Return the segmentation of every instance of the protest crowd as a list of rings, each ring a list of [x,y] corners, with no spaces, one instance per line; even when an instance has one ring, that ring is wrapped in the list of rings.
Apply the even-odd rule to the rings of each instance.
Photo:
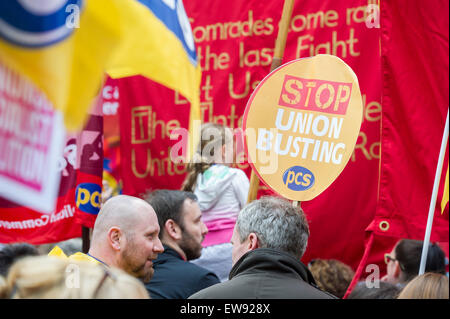
[[[336,259],[313,259],[306,266],[301,260],[307,247],[310,232],[308,222],[302,208],[281,197],[264,196],[245,205],[249,187],[248,179],[243,172],[229,166],[224,159],[227,147],[226,127],[204,125],[203,130],[215,128],[220,138],[210,132],[211,139],[201,142],[196,155],[201,157],[194,175],[187,175],[186,182],[193,191],[181,190],[153,190],[140,198],[127,195],[106,196],[93,228],[88,252],[81,252],[81,242],[76,240],[37,247],[24,242],[0,246],[0,281],[2,298],[85,298],[218,299],[337,299],[343,298],[355,274],[351,267]],[[435,242],[429,245],[425,274],[418,275],[423,241],[402,239],[385,255],[386,275],[373,281],[361,280],[348,295],[348,299],[394,299],[398,298],[431,299],[449,299],[449,286],[447,269],[448,261],[442,249]],[[203,244],[210,232],[220,238],[213,241],[218,247]],[[221,217],[227,221],[220,227],[213,223]],[[201,151],[209,146],[212,151],[207,154]],[[224,210],[210,208],[225,206]]]
[[[412,1],[338,0],[334,1],[253,0],[213,1],[189,0],[0,0],[0,299],[176,299],[181,300],[286,299],[449,299],[448,234],[449,230],[448,105],[448,0]]]
[[[208,231],[202,219],[197,196],[191,192],[171,190],[156,190],[143,199],[125,195],[119,195],[108,199],[102,207],[93,230],[91,245],[88,253],[81,253],[81,240],[69,245],[76,247],[73,251],[66,242],[58,243],[49,251],[49,247],[37,247],[23,242],[0,246],[0,297],[5,298],[73,298],[93,299],[97,298],[208,299],[252,299],[256,298],[277,299],[334,299],[343,297],[354,275],[352,268],[337,260],[315,259],[304,265],[300,260],[307,246],[309,227],[302,209],[281,198],[266,196],[246,205],[237,216],[230,241],[232,250],[230,260],[232,267],[227,278],[220,280],[214,270],[222,271],[217,263],[204,263],[202,267],[192,263],[202,255],[202,243]],[[424,275],[418,275],[422,241],[404,239],[399,241],[393,251],[385,253],[387,274],[375,282],[359,281],[347,299],[449,299],[449,284],[445,254],[437,244],[431,244]]]

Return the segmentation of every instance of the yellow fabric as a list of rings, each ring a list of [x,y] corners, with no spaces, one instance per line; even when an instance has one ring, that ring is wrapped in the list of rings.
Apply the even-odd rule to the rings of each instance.
[[[48,254],[48,256],[53,256],[65,259],[68,259],[78,261],[86,261],[91,262],[96,264],[100,264],[100,262],[93,258],[83,253],[79,252],[75,253],[68,257],[67,256],[62,250],[62,249],[57,246],[55,246]]]
[[[89,108],[94,102],[95,97],[102,84],[105,70],[114,78],[140,74],[179,92],[191,101],[190,122],[190,135],[193,130],[192,121],[200,119],[199,89],[201,77],[200,65],[195,66],[191,63],[178,38],[144,5],[134,0],[86,0],[80,16],[80,27],[74,30],[72,34],[62,41],[46,47],[30,49],[15,45],[0,39],[0,61],[28,78],[40,89],[44,92],[55,108],[63,112],[66,128],[72,132],[81,128],[87,118]]]
[[[48,254],[48,256],[52,256],[59,257],[64,259],[68,258],[66,254],[57,246],[55,246]]]
[[[120,29],[117,24],[119,13],[117,7],[111,4],[111,0],[96,0],[94,1],[85,1],[85,6],[80,15],[80,28],[74,30],[72,34],[62,41],[50,46],[39,48],[26,48],[15,45],[0,39],[0,60],[13,69],[30,79],[47,97],[53,104],[55,108],[62,111],[67,130],[77,130],[82,126],[88,114],[88,110],[101,86],[104,73],[105,62],[111,57],[113,50],[120,41]]]
[[[136,1],[125,1],[117,0],[115,2],[121,13],[121,30],[126,39],[121,43],[121,47],[108,65],[106,71],[113,78],[123,77],[140,74],[179,92],[191,102],[189,125],[189,136],[188,159],[193,154],[193,150],[199,139],[199,134],[193,134],[199,131],[199,125],[196,129],[194,120],[201,121],[199,89],[201,78],[201,71],[199,62],[195,67],[191,62],[180,41],[172,31],[167,28],[147,7]]]
[[[86,261],[91,262],[96,264],[100,264],[100,262],[93,258],[83,253],[79,252],[78,252],[74,254],[73,253],[70,257],[69,255],[69,259],[77,261]]]
[[[449,168],[447,167],[446,177],[445,178],[445,182],[442,199],[441,204],[441,213],[442,215],[446,206],[449,201]]]

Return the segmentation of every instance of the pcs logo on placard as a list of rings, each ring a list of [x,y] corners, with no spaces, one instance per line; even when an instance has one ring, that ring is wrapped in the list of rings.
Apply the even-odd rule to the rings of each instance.
[[[6,1],[0,1],[0,37],[14,44],[25,47],[45,47],[61,41],[70,35],[78,25],[73,23],[79,21],[79,14],[85,0],[8,0]]]
[[[76,190],[76,206],[83,212],[91,214],[96,214],[99,212],[101,205],[101,186],[97,184],[91,183],[83,183],[79,184]]]
[[[294,191],[303,191],[307,190],[313,186],[315,179],[314,175],[311,171],[304,167],[300,166],[294,166],[289,168],[284,172],[283,177],[283,183],[290,189]]]

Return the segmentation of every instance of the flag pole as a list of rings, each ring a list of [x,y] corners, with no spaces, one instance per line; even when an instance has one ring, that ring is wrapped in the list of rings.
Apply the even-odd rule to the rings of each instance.
[[[274,54],[271,66],[270,72],[281,66],[285,48],[289,26],[290,20],[292,15],[294,0],[285,0],[284,2],[281,19],[279,23],[279,28],[277,37],[275,45]],[[251,173],[249,192],[247,202],[249,203],[256,199],[259,187],[260,180],[253,169]]]
[[[432,225],[433,221],[439,185],[441,174],[446,148],[449,132],[448,134],[449,126],[449,110],[447,114],[446,122],[442,140],[441,145],[439,157],[436,171],[435,176],[434,184],[429,208],[428,217],[425,235],[421,258],[420,266],[419,271],[419,275],[421,275],[425,272],[426,262],[427,257]]]
[[[84,253],[88,253],[90,246],[90,230],[88,227],[82,226],[82,252]]]

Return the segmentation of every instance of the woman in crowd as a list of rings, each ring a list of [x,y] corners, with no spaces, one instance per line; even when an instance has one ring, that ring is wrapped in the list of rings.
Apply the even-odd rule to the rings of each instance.
[[[398,241],[391,253],[385,254],[385,261],[387,265],[387,275],[381,279],[383,280],[403,287],[411,280],[418,275],[423,245],[423,241],[406,239]],[[425,271],[426,272],[433,272],[442,274],[446,274],[445,265],[445,254],[441,248],[435,243],[429,245]]]

